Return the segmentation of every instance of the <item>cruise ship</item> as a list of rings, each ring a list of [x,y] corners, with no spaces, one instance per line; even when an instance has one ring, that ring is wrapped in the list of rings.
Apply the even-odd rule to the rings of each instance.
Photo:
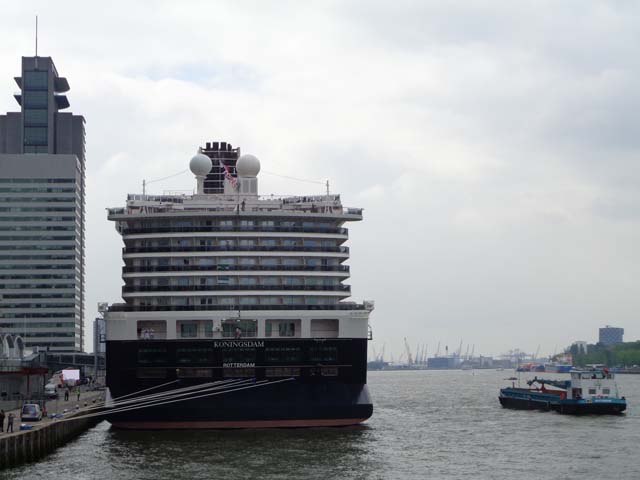
[[[108,216],[123,239],[122,303],[110,305],[105,313],[107,385],[111,398],[141,398],[138,406],[110,410],[107,418],[114,427],[126,429],[188,429],[339,426],[359,424],[372,416],[373,406],[366,385],[367,342],[371,337],[369,318],[374,302],[350,302],[351,287],[344,283],[350,273],[346,222],[362,220],[362,209],[344,207],[336,194],[279,197],[258,195],[259,160],[253,155],[240,155],[240,149],[223,142],[209,142],[190,160],[190,169],[196,178],[195,194],[165,195],[129,194],[124,208],[108,208]]]

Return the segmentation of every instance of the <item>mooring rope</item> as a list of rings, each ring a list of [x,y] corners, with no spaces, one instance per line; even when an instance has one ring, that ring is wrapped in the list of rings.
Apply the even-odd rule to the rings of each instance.
[[[128,400],[119,400],[124,397],[118,397],[118,400],[114,402],[108,405],[106,401],[97,403],[90,406],[89,410],[106,407],[111,408],[126,404],[141,402],[154,398],[170,396],[170,395],[187,391],[201,389],[218,384],[231,383],[231,380],[210,382],[202,384],[194,385],[148,395],[132,398]]]
[[[62,422],[71,421],[102,416],[107,416],[114,413],[122,413],[122,412],[170,404],[200,398],[215,396],[238,391],[266,386],[294,380],[296,379],[292,377],[284,379],[272,381],[267,380],[263,380],[247,386],[245,385],[234,389],[235,385],[226,390],[220,391],[216,391],[202,395],[198,395],[186,398],[173,399],[149,405],[138,405],[127,407],[113,411],[95,413],[73,417],[65,418],[55,421],[58,422]]]

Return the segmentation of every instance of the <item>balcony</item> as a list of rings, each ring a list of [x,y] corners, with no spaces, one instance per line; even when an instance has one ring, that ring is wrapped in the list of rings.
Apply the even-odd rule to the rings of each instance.
[[[233,265],[235,266],[224,265],[203,266],[189,265],[179,265],[177,266],[153,266],[131,267],[123,267],[123,273],[139,273],[162,272],[180,272],[201,271],[203,272],[216,271],[226,272],[231,271],[266,271],[321,272],[350,272],[350,267],[345,265],[325,266],[304,266],[272,265],[274,266],[264,265],[243,266]]]
[[[307,305],[303,304],[283,305],[193,305],[184,306],[182,305],[164,306],[137,306],[126,304],[117,304],[109,306],[109,312],[159,312],[182,311],[227,311],[231,312],[244,311],[265,311],[308,310],[312,310],[316,311],[320,310],[335,311],[366,311],[365,304],[350,303],[340,303],[328,305]]]
[[[245,232],[250,231],[258,233],[282,232],[301,233],[312,233],[333,234],[348,235],[348,229],[335,227],[284,227],[274,226],[270,227],[262,226],[231,226],[227,227],[217,226],[199,226],[187,227],[170,226],[166,227],[124,228],[121,233],[124,235],[165,233],[182,233],[211,232],[215,233],[220,232]],[[124,213],[123,209],[109,209],[111,214]]]
[[[178,252],[182,253],[187,252],[224,252],[228,251],[247,252],[309,252],[332,253],[349,253],[349,247],[311,247],[293,246],[289,247],[281,246],[253,246],[249,247],[237,246],[159,246],[157,247],[126,247],[122,249],[122,254],[143,253],[165,253]]]
[[[203,291],[323,291],[350,292],[350,285],[334,285],[330,286],[320,285],[169,285],[165,286],[122,286],[122,293],[145,292],[175,292],[190,291],[194,292]]]

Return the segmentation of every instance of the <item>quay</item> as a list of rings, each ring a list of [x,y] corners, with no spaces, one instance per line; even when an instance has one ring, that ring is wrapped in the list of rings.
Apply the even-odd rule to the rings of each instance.
[[[11,411],[15,416],[13,433],[6,433],[7,420],[5,418],[5,431],[0,433],[0,469],[3,469],[38,460],[76,437],[102,420],[100,416],[71,420],[74,416],[82,417],[85,409],[81,406],[87,404],[88,407],[104,400],[104,391],[86,391],[81,394],[79,402],[76,395],[72,394],[69,401],[53,400],[47,402],[46,406],[48,413],[62,413],[66,408],[68,412],[63,419],[44,418],[38,422],[31,422],[27,423],[33,428],[29,430],[20,430],[20,410]],[[6,411],[7,417],[10,412]],[[76,409],[79,404],[80,408]]]

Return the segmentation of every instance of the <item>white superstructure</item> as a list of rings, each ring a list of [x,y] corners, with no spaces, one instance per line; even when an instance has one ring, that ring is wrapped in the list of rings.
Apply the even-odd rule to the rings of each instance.
[[[277,337],[320,338],[366,338],[368,334],[368,318],[374,302],[355,303],[346,301],[350,295],[350,286],[343,283],[349,276],[346,222],[362,220],[362,209],[343,208],[339,195],[327,195],[288,197],[258,197],[258,177],[260,162],[252,155],[242,155],[235,166],[237,177],[229,170],[222,194],[204,194],[203,180],[212,166],[210,158],[199,152],[189,164],[198,182],[195,195],[128,195],[126,207],[109,209],[108,218],[114,221],[124,241],[123,296],[125,303],[111,306],[107,315],[107,340],[211,338],[272,338]]]

